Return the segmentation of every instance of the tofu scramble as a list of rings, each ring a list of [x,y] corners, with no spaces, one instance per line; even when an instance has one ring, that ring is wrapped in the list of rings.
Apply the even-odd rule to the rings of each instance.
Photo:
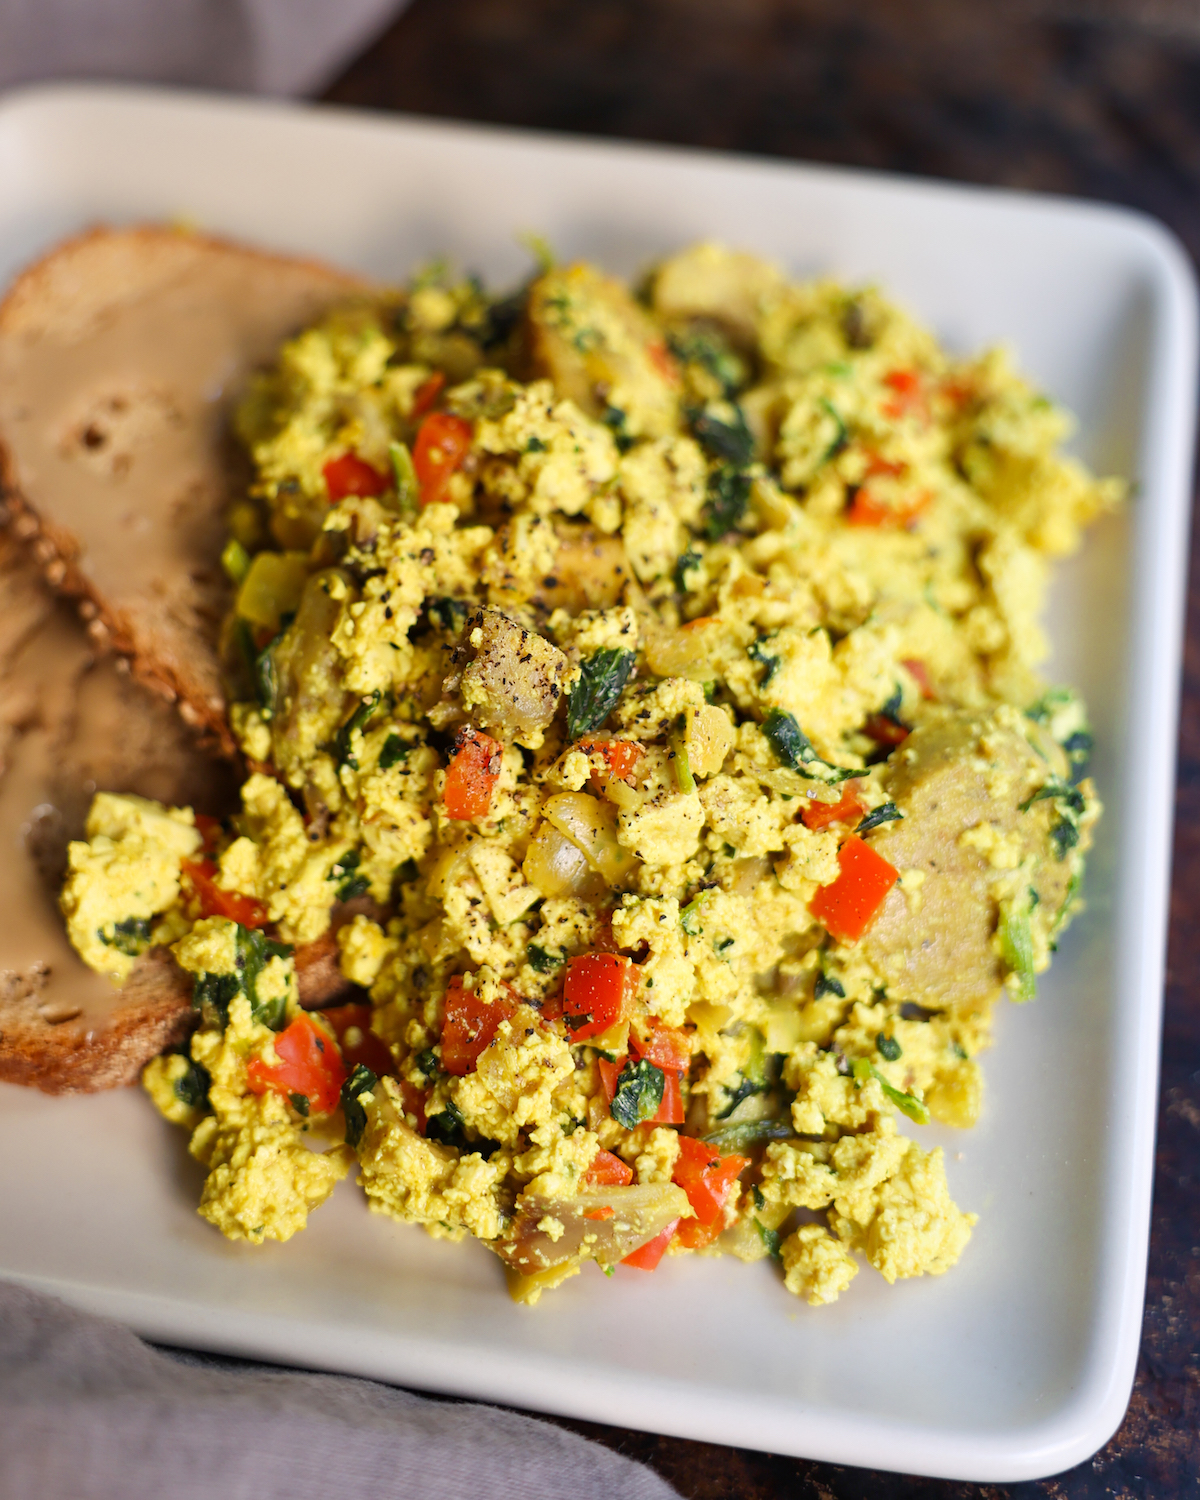
[[[450,1240],[473,1234],[500,1257],[515,1299],[531,1303],[591,1262],[653,1270],[665,1253],[774,1258],[788,1290],[816,1305],[835,1301],[866,1261],[888,1280],[945,1272],[966,1247],[975,1218],[952,1201],[941,1149],[926,1150],[904,1126],[976,1122],[994,1003],[1029,1000],[1072,913],[1099,803],[1085,770],[1092,741],[1080,700],[1037,675],[1047,645],[1037,622],[1051,565],[1123,491],[1057,452],[1070,420],[1016,374],[1003,351],[958,360],[875,290],[796,282],[752,256],[702,244],[656,266],[636,292],[589,265],[546,266],[517,296],[497,301],[433,267],[405,290],[360,300],[288,343],[246,397],[237,421],[255,481],[231,509],[224,562],[238,589],[224,638],[234,729],[248,768],[238,816],[225,821],[131,796],[97,795],[61,897],[71,940],[89,965],[121,982],[148,945],[167,945],[196,982],[191,1043],[148,1064],[144,1087],[208,1170],[199,1212],[231,1239],[287,1240],[353,1168],[373,1210]],[[344,991],[323,1009],[302,1009],[297,972],[336,960]]]

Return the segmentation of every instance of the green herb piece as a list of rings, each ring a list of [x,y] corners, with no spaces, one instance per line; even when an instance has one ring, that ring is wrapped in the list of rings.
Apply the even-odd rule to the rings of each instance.
[[[259,977],[269,960],[274,957],[285,958],[293,956],[292,946],[268,940],[261,931],[249,929],[237,923],[235,964],[238,970],[241,988],[249,1000],[253,1019],[276,1031],[280,1030],[286,1018],[286,997],[282,995],[271,1000],[260,1000],[257,987]]]
[[[622,409],[607,405],[602,416],[603,423],[612,431],[615,444],[619,452],[623,453],[627,452],[634,446],[635,440],[626,430],[627,415]]]
[[[382,747],[378,761],[378,769],[383,770],[388,770],[407,759],[411,747],[405,743],[398,733],[389,734]]]
[[[228,1025],[228,1012],[230,1004],[241,988],[237,975],[203,973],[196,976],[193,988],[192,1006],[201,1016],[203,1024],[211,1028],[222,1030]]]
[[[716,951],[719,955],[724,955],[734,944],[736,940],[732,937],[724,937],[716,941],[713,946]]]
[[[128,918],[113,924],[112,935],[108,937],[101,929],[99,936],[103,942],[124,954],[133,957],[140,955],[150,946],[151,924],[150,919]]]
[[[865,815],[856,827],[855,832],[860,835],[887,822],[904,819],[905,814],[899,810],[893,802],[888,802],[878,807]]]
[[[765,1206],[765,1199],[758,1184],[751,1184],[751,1193],[756,1210],[761,1211]]]
[[[544,974],[551,972],[565,961],[565,955],[561,953],[556,954],[538,945],[530,944],[527,949],[527,955],[530,965],[536,972]]]
[[[606,1277],[611,1279],[615,1274],[615,1266],[611,1265],[605,1265],[600,1267]]]
[[[346,1124],[345,1142],[353,1148],[357,1148],[362,1138],[367,1122],[365,1109],[360,1100],[361,1096],[373,1091],[378,1081],[377,1076],[363,1064],[358,1064],[341,1087],[340,1100]]]
[[[680,921],[683,931],[690,936],[700,936],[703,931],[701,923],[701,906],[709,900],[713,890],[709,888],[702,891],[680,911]]]
[[[730,422],[719,419],[706,410],[694,411],[688,415],[694,436],[711,455],[740,470],[750,464],[754,454],[754,439],[741,408],[734,403],[734,419]]]
[[[270,720],[274,712],[278,691],[277,674],[274,657],[274,649],[287,625],[260,651],[256,646],[252,629],[247,621],[239,619],[236,624],[237,640],[251,680],[255,697],[264,720]]]
[[[776,1260],[781,1260],[781,1246],[782,1240],[780,1231],[776,1229],[768,1229],[759,1220],[754,1219],[755,1226],[763,1243],[767,1250],[770,1257]]]
[[[675,566],[673,576],[676,589],[680,594],[688,591],[686,580],[688,572],[698,567],[702,561],[702,555],[689,546],[679,557]]]
[[[851,1066],[852,1075],[860,1085],[873,1077],[879,1084],[887,1098],[904,1114],[918,1124],[928,1124],[931,1118],[925,1103],[912,1094],[901,1091],[892,1086],[867,1058],[857,1058]]]
[[[889,1062],[898,1060],[902,1055],[902,1048],[896,1039],[881,1032],[876,1036],[876,1046],[881,1055]]]
[[[729,1125],[708,1133],[702,1138],[705,1143],[717,1147],[722,1153],[739,1152],[750,1146],[767,1141],[792,1139],[796,1133],[790,1122],[778,1119],[763,1119]]]
[[[717,542],[729,532],[735,529],[745,514],[748,505],[751,483],[749,477],[736,469],[726,466],[717,470],[709,479],[708,498],[704,511],[703,534],[710,541]]]
[[[187,1071],[174,1081],[173,1090],[177,1098],[189,1108],[208,1108],[211,1076],[206,1068],[188,1057]]]
[[[403,517],[414,517],[418,510],[420,487],[411,452],[406,444],[393,440],[387,445],[396,495],[396,510]]]
[[[766,1055],[764,1038],[756,1028],[751,1028],[750,1054],[746,1066],[740,1073],[738,1083],[732,1091],[725,1090],[729,1097],[727,1105],[714,1117],[719,1120],[726,1120],[745,1099],[771,1090],[777,1082],[781,1065],[779,1057]]]
[[[1070,915],[1077,901],[1082,882],[1079,872],[1071,876],[1063,903],[1056,916],[1049,935],[1052,938],[1056,936]]]
[[[631,1060],[626,1063],[618,1076],[616,1090],[611,1105],[611,1114],[624,1128],[632,1130],[642,1122],[653,1118],[661,1106],[665,1082],[663,1071],[647,1060],[643,1059],[635,1063]]]
[[[410,857],[397,866],[393,873],[393,879],[403,885],[412,883],[417,880],[419,872],[417,862]]]
[[[843,985],[836,977],[829,975],[822,971],[818,975],[814,987],[814,999],[819,999],[831,994],[844,999],[846,994]]]
[[[436,1054],[432,1048],[427,1048],[420,1052],[415,1059],[416,1065],[425,1077],[432,1080],[441,1073],[440,1065]]]
[[[1061,861],[1070,850],[1078,844],[1081,834],[1080,821],[1086,805],[1082,791],[1053,775],[1019,807],[1022,813],[1038,802],[1044,800],[1053,800],[1058,819],[1050,828],[1050,837],[1055,847],[1057,858]]]
[[[288,1097],[294,1109],[304,1118],[308,1118],[310,1110],[310,1105],[308,1097],[300,1093],[289,1093]]]
[[[428,601],[427,611],[447,633],[457,635],[461,630],[467,617],[468,607],[464,602],[449,596],[445,596]]]
[[[616,705],[634,664],[635,652],[620,648],[607,648],[597,652],[582,661],[580,675],[569,695],[567,715],[568,740],[574,741],[584,734],[598,729]]]
[[[849,445],[849,433],[845,422],[839,412],[827,399],[819,397],[819,404],[834,421],[836,425],[836,435],[822,456],[821,463],[827,463],[839,455]]]
[[[718,382],[725,397],[730,399],[746,381],[749,372],[745,361],[715,329],[699,328],[670,335],[668,340],[671,351],[680,362],[697,364]]]
[[[356,732],[360,734],[364,733],[383,696],[382,692],[377,689],[362,699],[349,718],[338,731],[334,743],[334,756],[337,763],[357,769],[358,763],[353,751],[353,737]]]
[[[327,878],[339,882],[337,889],[337,900],[345,902],[368,893],[370,889],[370,880],[359,871],[361,852],[356,849],[348,852],[332,867]]]
[[[1086,775],[1094,745],[1093,735],[1088,731],[1078,731],[1068,736],[1062,743],[1062,747],[1067,756],[1071,766],[1071,781],[1076,782]]]
[[[810,780],[819,780],[831,784],[862,775],[861,770],[834,766],[820,759],[792,713],[775,707],[768,715],[761,728],[781,763]]]
[[[222,551],[220,559],[223,570],[233,584],[240,585],[249,570],[251,559],[244,546],[236,538],[230,537]]]
[[[1036,981],[1033,964],[1033,948],[1030,918],[1033,907],[1032,890],[1028,890],[1000,904],[999,930],[1001,957],[1017,981],[1016,987],[1009,990],[1014,1000],[1023,1003],[1034,999],[1036,990]]]
[[[955,1056],[964,1061],[969,1060],[969,1055],[967,1051],[960,1042],[956,1040],[952,1040],[950,1044],[951,1049]]]
[[[747,649],[749,656],[765,668],[764,673],[759,682],[759,687],[766,687],[772,680],[782,664],[781,658],[766,652],[764,648],[772,636],[764,636],[756,639]]]
[[[1078,844],[1080,837],[1080,830],[1078,824],[1067,817],[1063,817],[1050,829],[1050,835],[1055,847],[1057,857],[1060,861],[1065,858],[1067,853]]]
[[[679,715],[669,735],[669,747],[672,755],[675,775],[678,787],[681,793],[687,794],[696,791],[696,784],[690,768],[690,764],[686,748],[686,720],[684,715]]]

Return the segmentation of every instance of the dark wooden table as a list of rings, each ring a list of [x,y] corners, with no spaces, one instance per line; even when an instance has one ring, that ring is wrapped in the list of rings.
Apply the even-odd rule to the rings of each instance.
[[[607,136],[674,142],[1083,195],[1142,208],[1165,220],[1200,259],[1200,0],[415,0],[411,8],[328,91],[329,100],[360,106]],[[975,1486],[855,1470],[574,1422],[565,1424],[652,1465],[691,1500],[800,1496],[823,1500],[1051,1496],[1063,1500],[1200,1495],[1200,1003],[1193,992],[1200,962],[1200,580],[1193,548],[1180,744],[1166,1018],[1149,1280],[1140,1360],[1131,1407],[1118,1434],[1095,1458],[1052,1480],[1013,1486]]]

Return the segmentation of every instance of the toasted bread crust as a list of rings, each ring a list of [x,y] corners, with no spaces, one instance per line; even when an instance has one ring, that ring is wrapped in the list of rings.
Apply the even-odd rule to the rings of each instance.
[[[139,681],[178,706],[186,722],[231,756],[235,749],[226,718],[216,638],[229,594],[219,566],[224,506],[242,478],[223,434],[230,403],[250,370],[270,357],[285,337],[366,286],[361,280],[312,260],[274,255],[208,236],[140,225],[130,229],[95,228],[60,245],[20,275],[0,304],[0,501],[53,588],[77,600],[92,643],[127,656]],[[47,410],[40,409],[36,376],[57,356],[80,368],[111,346],[123,351],[123,368],[84,378],[73,398],[60,395],[59,382],[43,381]],[[89,398],[144,418],[103,473],[108,435],[86,419]],[[126,582],[120,566],[103,566],[105,552],[123,549],[130,563],[162,542],[167,550],[160,574]],[[189,472],[164,462],[161,486],[146,492],[157,455],[174,454],[191,437]],[[204,346],[194,374],[177,349],[203,329]],[[116,535],[122,511],[136,511],[140,532]],[[146,336],[132,350],[122,334],[144,323]]]
[[[194,1026],[190,979],[165,950],[155,949],[142,956],[105,1024],[90,1031],[78,1022],[47,1023],[37,1004],[49,978],[43,971],[10,977],[0,996],[0,1080],[33,1086],[52,1094],[91,1092],[136,1083],[146,1062],[167,1047],[181,1042]]]

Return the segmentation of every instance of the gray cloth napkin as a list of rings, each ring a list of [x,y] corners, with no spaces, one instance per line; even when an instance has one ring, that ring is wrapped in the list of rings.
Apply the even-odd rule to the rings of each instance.
[[[0,88],[24,82],[81,78],[127,80],[244,90],[276,95],[312,92],[323,86],[401,10],[406,0],[0,0]]]
[[[370,1381],[198,1359],[168,1358],[113,1321],[75,1311],[61,1302],[13,1284],[0,1282],[0,1495],[5,1500],[283,1500],[516,1500],[679,1500],[675,1491],[646,1467],[546,1422],[488,1406],[428,1399]]]

